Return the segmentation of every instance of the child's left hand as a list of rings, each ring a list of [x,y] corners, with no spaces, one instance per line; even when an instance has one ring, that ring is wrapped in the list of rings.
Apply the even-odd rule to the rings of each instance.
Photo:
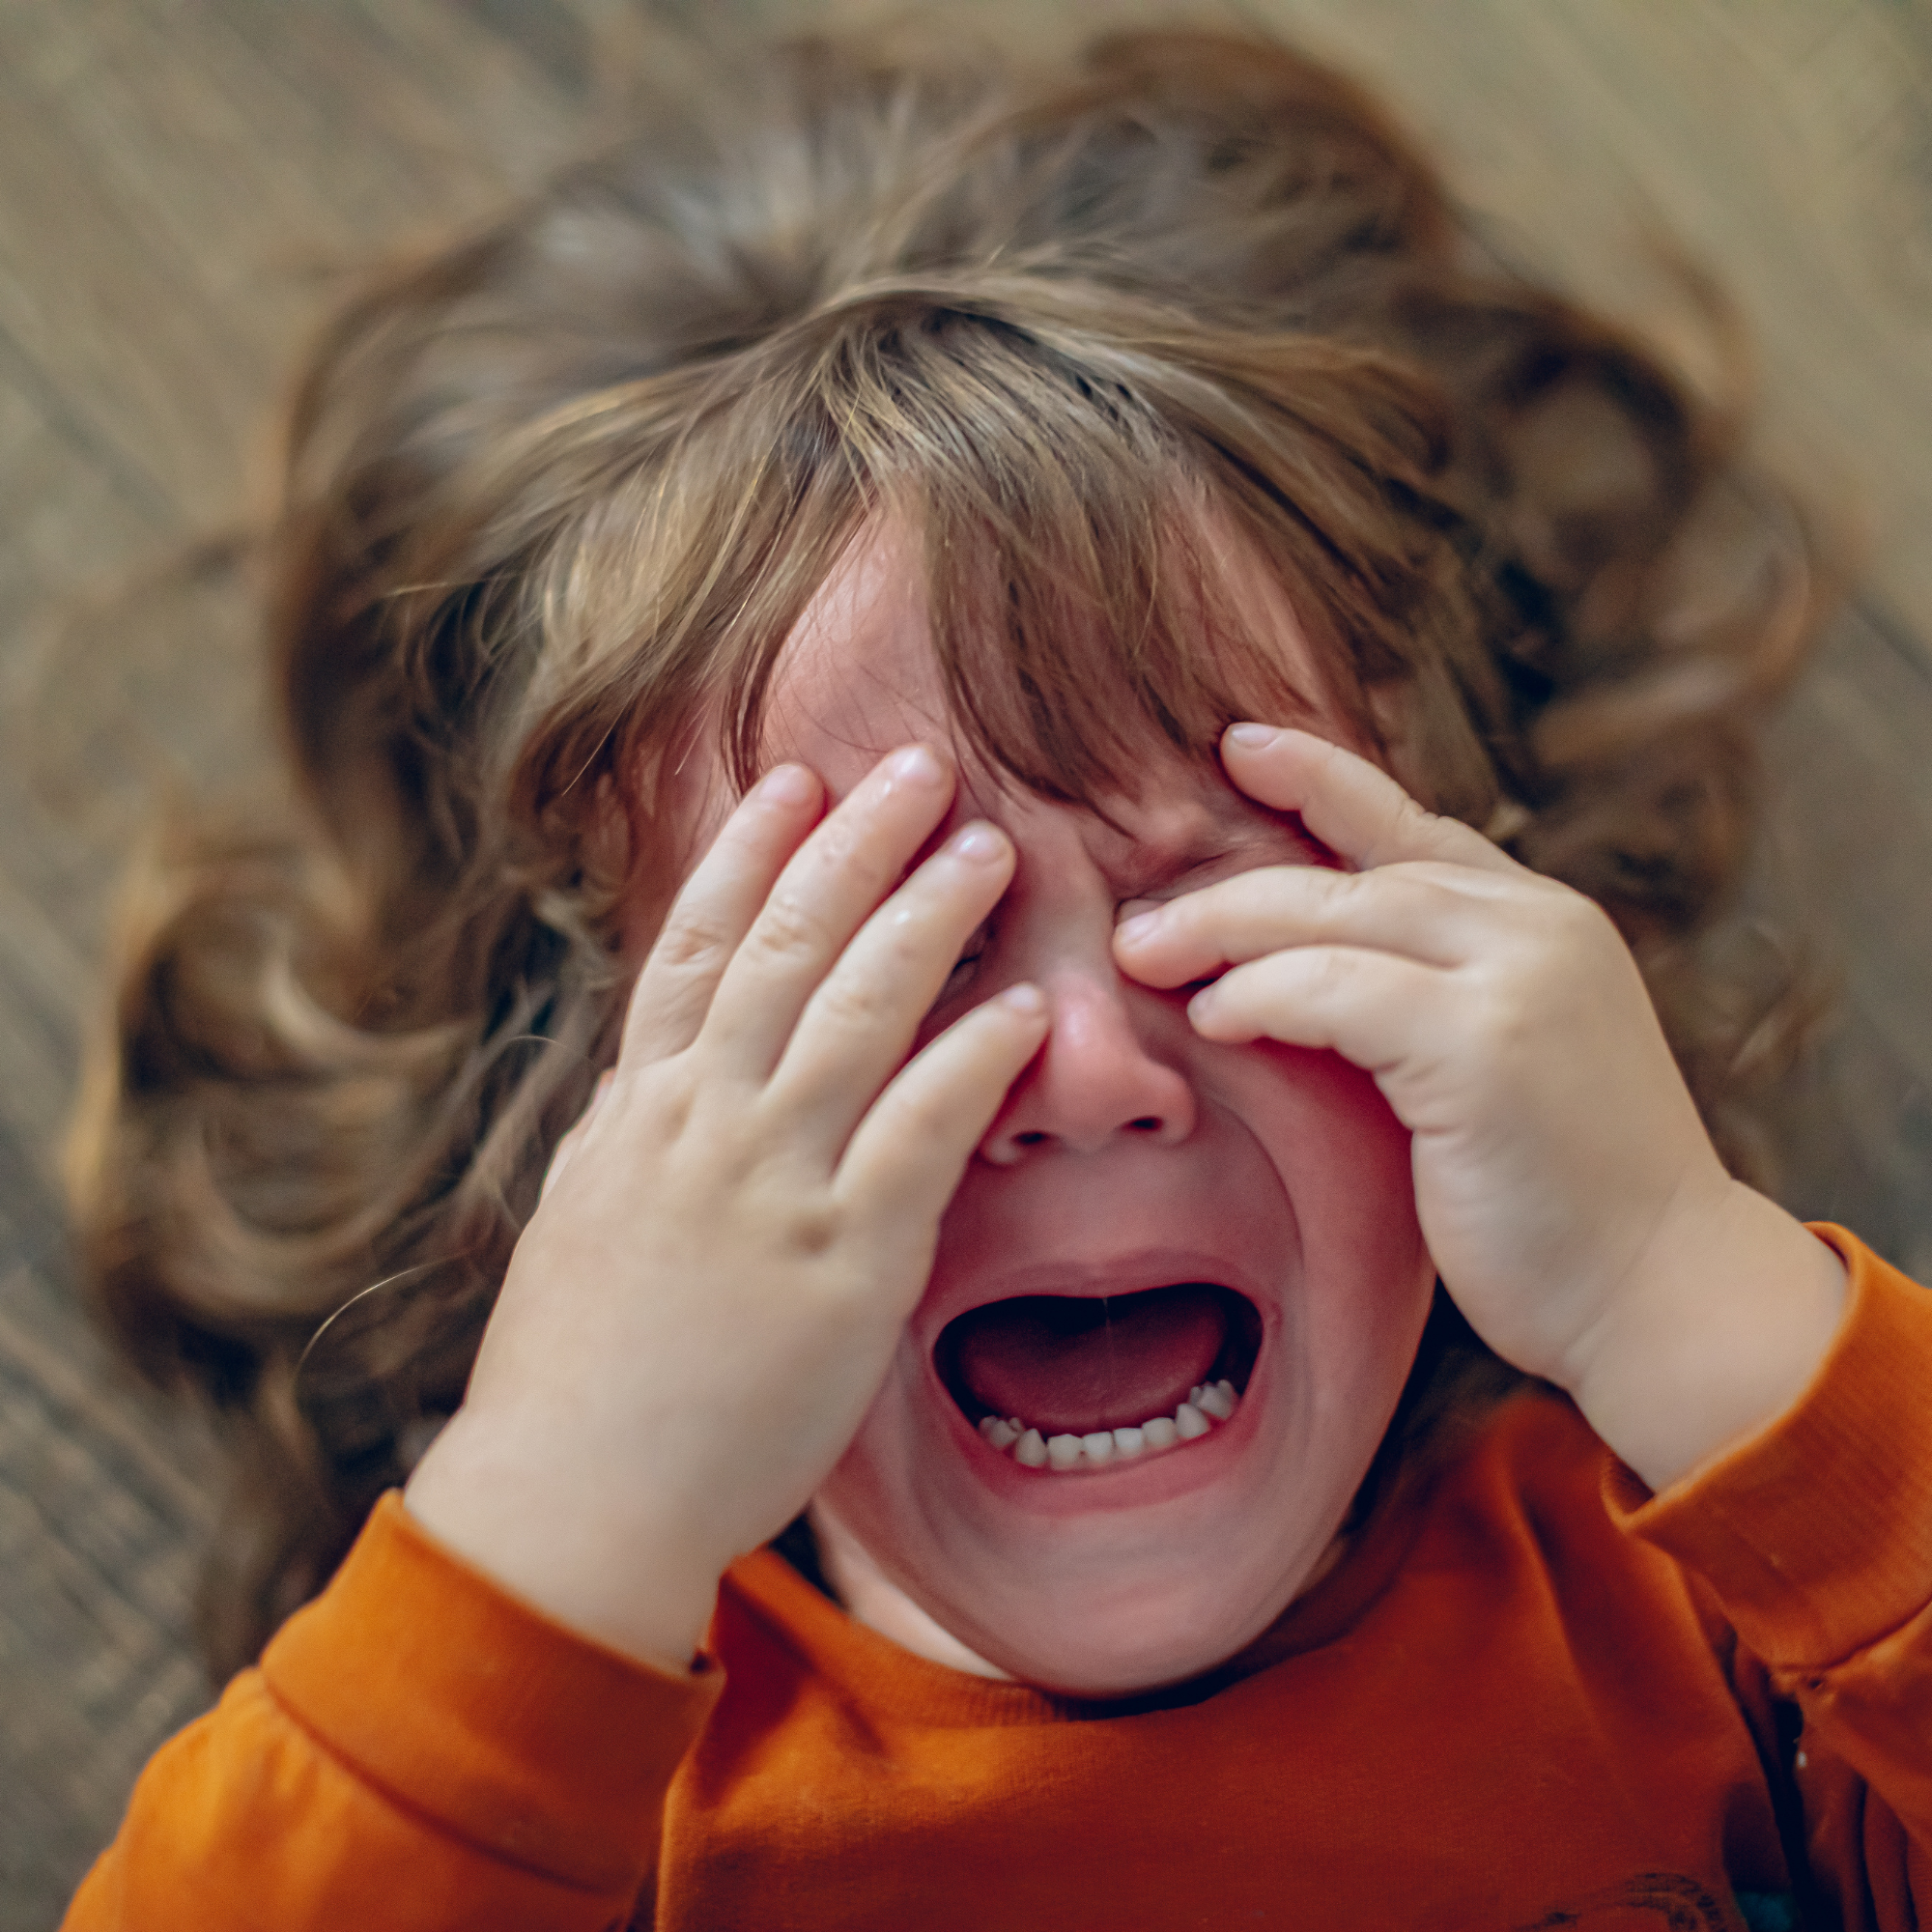
[[[1634,962],[1607,917],[1586,896],[1522,867],[1469,827],[1427,812],[1378,766],[1307,732],[1236,725],[1222,744],[1234,784],[1272,809],[1292,812],[1355,870],[1276,866],[1239,873],[1121,924],[1115,947],[1123,971],[1161,988],[1221,974],[1190,1002],[1190,1020],[1206,1038],[1332,1048],[1369,1072],[1411,1134],[1418,1216],[1441,1278],[1474,1327],[1501,1356],[1569,1390],[1602,1435],[1655,1488],[1789,1406],[1810,1378],[1835,1328],[1844,1279],[1835,1256],[1781,1209],[1727,1176],[1675,1065]]]

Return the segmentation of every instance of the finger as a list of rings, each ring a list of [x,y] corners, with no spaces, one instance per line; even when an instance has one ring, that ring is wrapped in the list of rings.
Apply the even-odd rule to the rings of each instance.
[[[1206,1038],[1233,1045],[1265,1037],[1288,1045],[1332,1050],[1372,1074],[1383,1074],[1442,1037],[1447,976],[1438,969],[1382,952],[1320,945],[1277,952],[1235,968],[1193,998],[1187,1010],[1192,1025]]]
[[[1263,867],[1204,887],[1122,922],[1114,934],[1115,953],[1124,972],[1150,985],[1169,988],[1285,948],[1325,944],[1383,950],[1432,965],[1455,966],[1478,950],[1495,945],[1524,890],[1516,877],[1433,863],[1407,863],[1350,874],[1312,866]]]
[[[1518,869],[1515,861],[1468,826],[1426,810],[1385,771],[1347,749],[1302,730],[1247,723],[1231,725],[1222,740],[1223,766],[1236,787],[1274,810],[1297,813],[1316,837],[1358,869],[1407,860],[1440,860],[1487,870]]]
[[[679,892],[634,987],[627,1011],[618,1065],[648,1063],[683,1050],[697,1034],[725,969],[765,902],[777,878],[815,821],[824,798],[818,776],[795,763],[775,768],[745,795]]]
[[[902,1062],[971,935],[997,904],[1012,876],[1016,855],[1006,834],[980,821],[960,830],[872,914],[810,998],[767,1090],[775,1103],[785,1109],[793,1131],[815,1139],[833,1159],[843,1149],[862,1115]]]
[[[954,785],[952,770],[932,749],[916,744],[883,759],[824,820],[785,865],[720,980],[701,1033],[724,1065],[754,1078],[767,1078],[778,1064],[807,1004],[859,928],[880,904],[949,809]]]
[[[864,1208],[888,1213],[901,1231],[935,1228],[1009,1089],[1041,1046],[1047,1033],[1048,1007],[1038,988],[1023,982],[974,1008],[918,1053],[881,1094],[852,1136],[834,1179],[837,1193]],[[913,1300],[923,1281],[910,1287]]]

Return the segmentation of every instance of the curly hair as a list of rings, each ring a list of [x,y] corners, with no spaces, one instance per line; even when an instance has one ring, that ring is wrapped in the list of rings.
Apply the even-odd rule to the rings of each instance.
[[[773,661],[804,605],[867,519],[891,510],[921,534],[939,661],[963,746],[1040,794],[1096,805],[1132,787],[1149,733],[1205,761],[1229,720],[1308,703],[1220,596],[1206,530],[1233,531],[1287,586],[1350,724],[1415,792],[1601,901],[1632,943],[1705,1116],[1734,1160],[1748,1151],[1748,1062],[1782,1009],[1712,969],[1697,944],[1739,871],[1752,813],[1754,719],[1792,672],[1817,618],[1816,569],[1803,521],[1743,460],[1733,415],[1691,393],[1639,344],[1495,261],[1410,142],[1358,87],[1271,41],[1178,29],[1106,36],[1058,66],[811,39],[640,113],[636,131],[486,230],[376,279],[332,321],[293,394],[279,500],[264,526],[265,635],[290,774],[281,808],[248,822],[180,823],[133,882],[71,1158],[83,1259],[104,1319],[149,1375],[208,1398],[232,1430],[240,1486],[210,1572],[203,1634],[218,1671],[242,1662],[323,1581],[438,1416],[451,1410],[551,1151],[609,1060],[634,959],[620,939],[666,906],[683,862],[660,782],[708,740],[740,783],[756,768]]]

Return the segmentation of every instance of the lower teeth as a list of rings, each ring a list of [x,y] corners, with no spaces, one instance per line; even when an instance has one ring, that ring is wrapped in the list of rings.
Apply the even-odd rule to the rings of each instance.
[[[990,1446],[1027,1467],[1062,1472],[1105,1466],[1205,1435],[1234,1414],[1240,1399],[1230,1380],[1224,1379],[1195,1387],[1171,1416],[1159,1415],[1140,1425],[1083,1435],[1062,1434],[1048,1437],[1017,1417],[982,1417],[979,1429]]]

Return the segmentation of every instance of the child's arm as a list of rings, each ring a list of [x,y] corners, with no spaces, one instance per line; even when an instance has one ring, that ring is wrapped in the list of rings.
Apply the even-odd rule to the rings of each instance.
[[[894,889],[951,809],[954,781],[942,760],[921,751],[887,759],[819,824],[824,788],[810,772],[782,767],[745,799],[687,883],[637,984],[614,1074],[570,1143],[517,1250],[464,1405],[417,1467],[403,1509],[387,1500],[325,1597],[297,1616],[211,1715],[165,1747],[140,1780],[122,1832],[75,1898],[70,1927],[362,1924],[586,1928],[618,1922],[655,1856],[656,1807],[709,1699],[710,1685],[688,1674],[725,1566],[795,1517],[854,1434],[929,1270],[939,1218],[976,1144],[1044,1033],[1044,1002],[1024,985],[982,1005],[899,1066],[961,950],[1011,876],[1011,844],[990,826],[966,826]]]
[[[1566,1389],[1611,1449],[1657,1489],[1790,1406],[1831,1345],[1843,1298],[1843,1271],[1834,1255],[1787,1213],[1727,1176],[1694,1110],[1630,954],[1604,913],[1580,894],[1522,867],[1466,825],[1428,814],[1378,767],[1309,733],[1237,725],[1223,744],[1230,778],[1265,805],[1294,813],[1355,871],[1287,866],[1246,871],[1122,923],[1116,948],[1124,971],[1161,987],[1220,974],[1189,1006],[1194,1024],[1208,1038],[1333,1048],[1369,1071],[1412,1135],[1418,1215],[1442,1279],[1479,1334],[1507,1360]]]
[[[1820,1895],[1808,1902],[1805,1922],[1903,1932],[1923,1925],[1932,1896],[1932,1293],[1900,1275],[1841,1229],[1820,1231],[1847,1264],[1847,1313],[1818,1378],[1785,1415],[1655,1497],[1627,1468],[1605,1468],[1605,1495],[1616,1521],[1708,1581],[1736,1642],[1717,1647],[1762,1748],[1775,1756],[1802,1803],[1804,1835],[1802,1866]]]
[[[216,1709],[165,1745],[141,1776],[115,1841],[90,1871],[65,1920],[65,1932],[224,1932],[243,1926],[485,1932],[599,1932],[627,1923],[658,1857],[662,1807],[675,1769],[709,1710],[719,1678],[661,1675],[554,1627],[454,1560],[420,1530],[393,1495],[384,1498],[332,1583],[278,1632],[261,1662],[229,1684]]]

